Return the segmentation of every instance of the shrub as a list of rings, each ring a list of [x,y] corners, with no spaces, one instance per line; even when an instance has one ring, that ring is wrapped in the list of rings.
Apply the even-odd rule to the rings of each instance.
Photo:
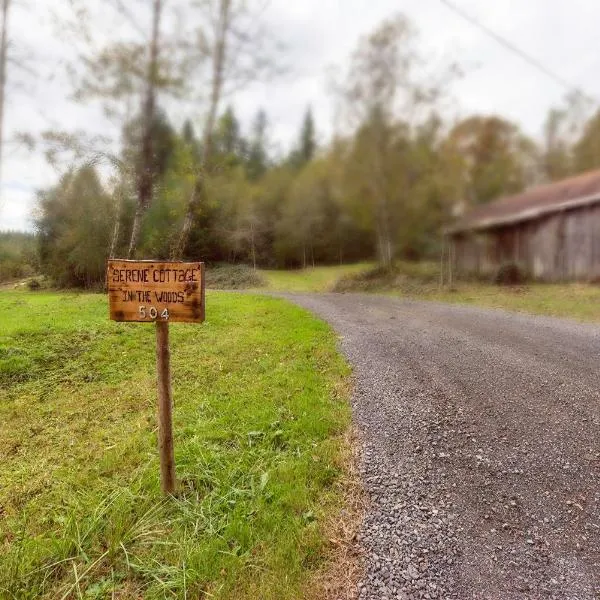
[[[378,266],[363,272],[347,275],[339,279],[332,290],[338,292],[397,290],[407,294],[418,294],[437,284],[439,277],[438,267],[434,263],[422,262],[408,262],[404,261],[395,263],[391,268]]]
[[[41,289],[42,288],[42,284],[39,279],[40,278],[32,278],[27,281],[27,288],[31,291],[36,291]]]
[[[208,288],[217,289],[245,289],[265,286],[266,282],[262,275],[245,264],[239,264],[237,265],[216,265],[212,267],[208,267],[206,271],[206,284]]]
[[[522,266],[514,262],[508,262],[500,265],[494,277],[494,283],[497,285],[511,286],[524,284],[528,279],[527,273]]]

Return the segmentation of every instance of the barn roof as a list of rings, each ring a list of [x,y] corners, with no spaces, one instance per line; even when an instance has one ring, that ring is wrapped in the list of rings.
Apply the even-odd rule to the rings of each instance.
[[[476,208],[468,212],[451,226],[447,229],[447,233],[457,233],[494,228],[535,219],[543,215],[600,202],[600,170],[594,170],[553,183],[535,187],[518,194],[501,198],[488,204]]]

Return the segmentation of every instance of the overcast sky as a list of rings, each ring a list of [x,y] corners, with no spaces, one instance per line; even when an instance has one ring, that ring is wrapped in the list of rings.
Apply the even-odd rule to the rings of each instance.
[[[268,113],[270,138],[277,148],[286,151],[297,134],[304,111],[309,104],[313,108],[320,141],[326,143],[332,131],[334,119],[334,102],[328,90],[328,71],[343,66],[360,37],[370,32],[384,19],[399,11],[407,15],[419,31],[421,51],[434,59],[451,58],[463,66],[467,75],[453,88],[452,116],[457,117],[471,113],[498,114],[515,121],[531,136],[538,137],[549,108],[560,104],[567,91],[454,13],[439,0],[272,0],[264,17],[273,33],[286,44],[285,62],[293,67],[293,72],[278,82],[266,85],[256,84],[233,100],[236,111],[245,127],[261,106]],[[600,98],[600,53],[597,42],[597,27],[600,22],[600,1],[593,0],[452,0],[456,5],[537,59],[552,71],[590,95]],[[69,91],[57,62],[66,49],[56,38],[49,19],[40,13],[39,19],[32,18],[32,12],[44,2],[59,9],[67,0],[20,0],[29,4],[14,11],[11,29],[15,51],[33,56],[40,73],[35,79],[10,70],[4,138],[9,140],[18,131],[37,131],[53,127],[100,130],[105,126],[96,107],[75,105],[68,100]],[[56,182],[57,175],[38,154],[24,151],[8,144],[5,149],[0,192],[0,229],[30,229],[35,190]]]

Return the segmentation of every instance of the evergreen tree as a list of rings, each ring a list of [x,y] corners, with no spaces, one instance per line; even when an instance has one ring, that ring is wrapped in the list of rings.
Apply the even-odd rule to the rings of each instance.
[[[183,125],[182,130],[181,136],[184,142],[185,143],[194,146],[197,142],[193,125],[189,119],[186,119]]]
[[[599,111],[589,119],[584,126],[582,134],[580,138],[574,145],[573,150],[574,166],[576,172],[582,172],[600,167],[600,111]]]
[[[239,149],[240,131],[239,123],[231,106],[229,106],[220,120],[218,124],[218,136],[220,144],[220,150],[225,154],[236,154]]]
[[[316,150],[315,130],[314,119],[310,106],[306,111],[302,124],[298,141],[296,146],[290,154],[289,162],[292,167],[299,169],[303,167],[312,160],[315,154]]]
[[[246,152],[245,143],[241,135],[239,122],[233,109],[230,105],[217,123],[214,139],[214,158],[220,166],[235,166],[244,161]]]
[[[38,194],[38,216],[36,220],[42,271],[53,279],[59,286],[90,287],[103,281],[105,274],[105,262],[108,255],[113,218],[113,204],[110,198],[105,192],[94,167],[86,166],[75,171],[71,171],[64,175],[58,185]]]
[[[152,178],[152,186],[156,185],[164,175],[169,165],[170,160],[173,154],[176,134],[165,112],[157,109],[150,131],[152,139],[153,152],[150,167]],[[141,140],[145,130],[141,114],[125,126],[123,134],[124,147],[123,156],[126,163],[133,164],[135,168],[136,180],[140,181],[142,172],[145,167],[143,158],[139,151]]]
[[[316,150],[315,131],[314,121],[312,111],[309,106],[306,112],[302,128],[300,144],[300,158],[305,164],[312,160]]]
[[[247,164],[247,173],[250,180],[258,180],[264,175],[267,169],[268,165],[267,139],[266,135],[267,123],[267,117],[265,111],[260,109],[255,118],[252,130],[252,134],[249,146]]]
[[[187,118],[183,125],[181,133],[181,139],[184,145],[188,147],[191,151],[192,155],[197,163],[200,160],[201,152],[201,145],[196,135],[194,127],[192,122]]]

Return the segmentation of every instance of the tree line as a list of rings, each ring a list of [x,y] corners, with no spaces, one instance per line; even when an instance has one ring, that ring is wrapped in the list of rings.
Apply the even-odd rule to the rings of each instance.
[[[421,259],[438,256],[441,228],[463,209],[534,185],[600,166],[600,116],[581,93],[574,94],[548,115],[542,139],[533,141],[515,124],[497,115],[472,115],[457,121],[448,117],[446,105],[454,81],[464,75],[454,64],[429,64],[419,52],[418,34],[403,14],[391,17],[360,41],[335,83],[335,95],[344,123],[328,143],[318,146],[318,120],[309,107],[299,118],[299,130],[291,150],[284,155],[273,153],[267,112],[258,110],[251,127],[245,132],[236,115],[229,91],[277,70],[278,55],[250,35],[251,2],[216,0],[202,4],[209,11],[208,32],[194,49],[165,33],[165,0],[145,4],[151,25],[144,42],[115,40],[93,54],[87,45],[84,59],[73,69],[78,97],[100,99],[109,115],[118,115],[120,133],[117,152],[99,151],[88,137],[48,131],[38,141],[51,161],[65,151],[71,163],[55,186],[39,191],[36,223],[39,267],[60,285],[92,286],[103,280],[105,260],[108,256],[201,259],[210,262],[244,262],[254,267],[285,268],[373,259],[388,267],[396,258]],[[176,127],[169,115],[177,104],[172,98],[186,94],[194,61],[204,65],[209,90],[204,117]],[[122,112],[133,100],[137,110]],[[113,3],[124,17],[125,4]],[[133,32],[138,22],[130,15]],[[109,163],[112,176],[104,174]]]

